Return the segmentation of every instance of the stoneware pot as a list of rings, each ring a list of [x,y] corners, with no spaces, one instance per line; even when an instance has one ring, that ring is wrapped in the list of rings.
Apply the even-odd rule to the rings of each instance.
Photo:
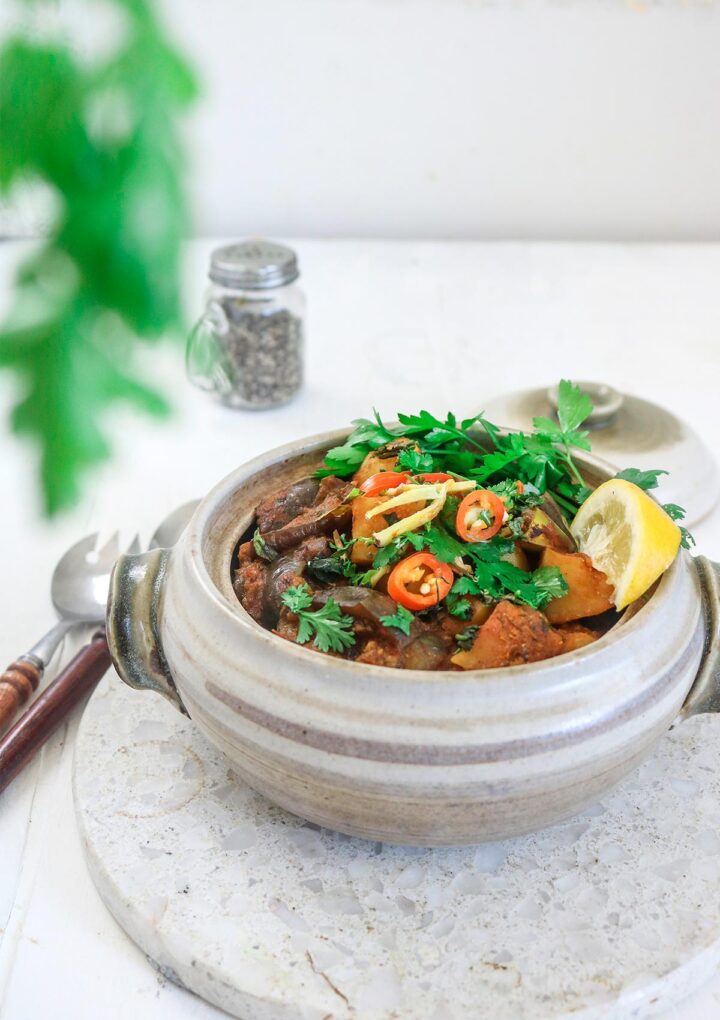
[[[313,822],[368,839],[428,846],[457,845],[498,839],[538,829],[571,815],[600,796],[647,757],[658,737],[679,718],[719,706],[719,566],[682,552],[646,604],[588,647],[539,663],[486,671],[428,672],[375,667],[325,656],[275,636],[255,623],[240,605],[231,584],[231,559],[261,497],[312,472],[328,448],[344,441],[344,432],[313,437],[275,450],[244,465],[220,483],[203,499],[176,548],[120,558],[111,584],[107,631],[115,667],[129,685],[162,693],[192,718],[210,742],[224,752],[238,777],[282,807]],[[600,460],[578,458],[591,485],[612,474]]]

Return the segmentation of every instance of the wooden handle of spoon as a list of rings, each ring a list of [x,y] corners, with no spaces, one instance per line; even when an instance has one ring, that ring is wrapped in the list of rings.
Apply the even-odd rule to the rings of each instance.
[[[0,734],[6,729],[19,707],[24,704],[37,688],[43,673],[42,669],[34,662],[28,659],[18,659],[7,668],[0,678]]]
[[[83,697],[90,692],[110,666],[111,661],[104,630],[95,635],[90,644],[81,649],[67,666],[48,686],[11,729],[0,740],[0,793],[29,761]]]

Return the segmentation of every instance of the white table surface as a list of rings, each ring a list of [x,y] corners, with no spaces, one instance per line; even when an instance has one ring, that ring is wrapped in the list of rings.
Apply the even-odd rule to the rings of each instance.
[[[180,348],[169,346],[148,354],[143,365],[174,398],[177,414],[162,425],[123,410],[107,416],[116,451],[114,462],[90,479],[86,501],[79,509],[51,526],[40,518],[34,485],[35,455],[0,423],[0,490],[2,494],[0,617],[0,659],[4,665],[26,649],[52,621],[48,590],[53,565],[69,543],[88,531],[140,530],[144,541],[169,508],[205,492],[215,481],[249,457],[297,436],[341,425],[375,407],[388,417],[398,410],[475,411],[493,394],[568,377],[600,380],[665,404],[715,442],[720,418],[720,246],[614,246],[324,241],[297,241],[309,307],[306,388],[294,404],[273,412],[239,413],[215,405],[185,382]],[[70,782],[76,713],[0,799],[0,1020],[34,1020],[45,1015],[76,1020],[134,1018],[208,1019],[222,1014],[160,978],[104,909],[87,874],[74,824]],[[187,247],[187,312],[192,319],[201,307],[209,242],[193,242]],[[720,976],[668,1016],[690,1020],[720,1015]],[[720,560],[720,510],[694,528],[700,552]],[[0,311],[4,309],[21,245],[0,245]],[[6,411],[13,390],[7,379],[0,379],[0,407]]]

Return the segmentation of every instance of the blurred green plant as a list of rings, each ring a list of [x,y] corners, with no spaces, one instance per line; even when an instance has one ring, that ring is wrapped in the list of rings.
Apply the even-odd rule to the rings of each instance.
[[[49,237],[18,271],[13,307],[0,333],[0,366],[19,374],[23,392],[10,417],[14,432],[33,436],[40,446],[41,480],[46,512],[51,516],[79,500],[84,471],[110,456],[110,444],[100,422],[108,406],[124,400],[156,416],[168,413],[166,398],[132,372],[131,366],[138,339],[153,340],[180,327],[179,246],[187,225],[182,183],[184,162],[177,117],[197,91],[192,73],[165,37],[149,0],[107,0],[122,24],[115,50],[94,64],[79,60],[66,37],[48,42],[38,32],[20,28],[0,49],[0,193],[29,180],[45,182],[56,195],[58,212]],[[36,0],[28,5],[36,22],[55,5]],[[98,0],[87,0],[88,14]]]

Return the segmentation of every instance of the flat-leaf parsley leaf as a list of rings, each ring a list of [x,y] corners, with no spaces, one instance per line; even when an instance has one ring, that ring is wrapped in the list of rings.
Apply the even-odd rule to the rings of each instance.
[[[334,651],[343,652],[355,644],[355,637],[352,629],[353,619],[343,613],[338,603],[330,597],[320,610],[313,611],[309,609],[314,598],[307,584],[302,583],[296,586],[288,588],[281,596],[281,602],[298,617],[299,625],[296,639],[297,643],[306,644],[312,637],[314,646],[322,652]]]
[[[409,636],[410,632],[410,628],[414,618],[413,614],[402,605],[398,605],[395,614],[380,617],[381,622],[386,628],[394,627],[402,631],[405,635]]]

